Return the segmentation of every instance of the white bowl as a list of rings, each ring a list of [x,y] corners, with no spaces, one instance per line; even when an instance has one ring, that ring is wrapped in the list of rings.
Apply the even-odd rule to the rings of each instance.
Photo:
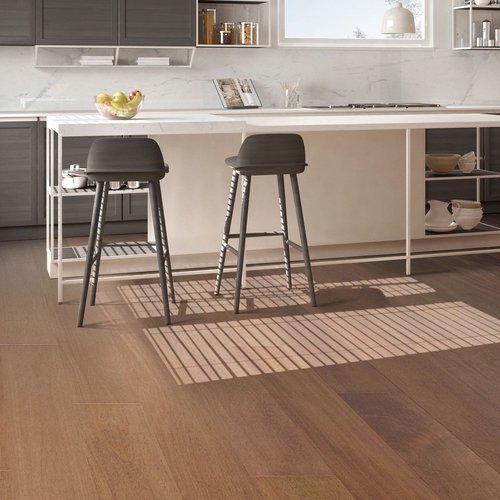
[[[488,6],[490,4],[490,0],[476,0],[474,1],[475,5],[482,6]]]
[[[456,167],[461,156],[458,154],[454,154],[440,153],[438,154],[426,154],[426,164],[433,173],[440,174],[447,174]]]
[[[465,174],[469,174],[474,171],[476,167],[476,163],[475,161],[469,162],[463,162],[459,161],[458,166],[460,171]]]
[[[481,209],[482,207],[481,202],[470,200],[453,199],[452,201],[451,199],[452,206],[453,208],[474,209]]]
[[[478,216],[467,216],[461,215],[454,217],[455,222],[464,230],[470,230],[477,226],[481,221],[482,219],[482,214]]]

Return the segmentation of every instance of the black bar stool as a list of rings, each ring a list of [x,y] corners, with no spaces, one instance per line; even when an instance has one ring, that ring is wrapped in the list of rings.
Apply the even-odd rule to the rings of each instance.
[[[219,295],[227,249],[237,256],[237,265],[234,304],[234,313],[238,313],[240,300],[246,237],[282,236],[287,287],[292,288],[292,281],[290,261],[290,247],[300,250],[303,254],[306,275],[308,281],[310,301],[312,305],[316,306],[315,292],[297,176],[304,171],[307,165],[305,161],[305,150],[302,136],[295,134],[258,134],[247,137],[241,147],[237,156],[227,158],[225,163],[233,169],[217,273],[214,294]],[[278,183],[278,188],[281,223],[281,231],[252,233],[247,233],[247,226],[251,178],[256,175],[276,175]],[[284,181],[284,175],[290,176],[301,242],[300,246],[289,239]],[[242,206],[240,228],[239,234],[231,234],[230,232],[238,181],[242,176]],[[228,240],[233,238],[239,238],[239,246],[238,250],[231,246]]]
[[[171,302],[175,304],[175,296],[166,228],[159,180],[168,172],[168,167],[164,162],[160,148],[154,140],[147,138],[105,138],[95,140],[90,148],[87,165],[87,175],[89,179],[96,182],[96,191],[91,224],[78,320],[78,327],[82,327],[90,280],[92,285],[90,303],[94,306],[103,244],[102,240],[110,181],[137,181],[148,182],[159,272],[165,319],[167,325],[171,324],[167,288],[167,280],[169,285]]]

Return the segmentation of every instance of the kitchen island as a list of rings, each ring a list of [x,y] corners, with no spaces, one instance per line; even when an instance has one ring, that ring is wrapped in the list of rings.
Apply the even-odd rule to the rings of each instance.
[[[62,210],[58,210],[57,245],[55,235],[55,187],[60,185],[62,164],[58,165],[58,178],[50,174],[54,160],[54,136],[58,134],[58,158],[62,158],[64,137],[88,136],[145,135],[158,139],[171,172],[162,182],[167,223],[175,269],[191,270],[212,268],[216,265],[230,174],[223,161],[225,157],[235,154],[243,137],[248,134],[263,133],[296,132],[304,136],[309,166],[300,178],[308,234],[314,260],[343,262],[354,256],[358,261],[379,260],[404,260],[409,275],[412,259],[436,255],[496,251],[500,246],[500,233],[494,227],[482,232],[427,236],[424,227],[425,201],[425,130],[435,128],[467,128],[500,127],[500,116],[471,113],[370,113],[348,114],[301,111],[296,113],[256,113],[172,112],[126,121],[109,121],[96,115],[52,116],[47,117],[47,171],[49,182],[47,193],[47,263],[50,276],[59,278],[59,302],[63,300],[64,278],[78,275],[79,258],[70,255],[67,267],[62,244]],[[263,184],[256,191],[249,231],[258,231],[280,226],[274,185]],[[151,254],[146,252],[143,258],[126,259],[122,257],[110,271],[134,271],[147,268],[147,261],[153,263]],[[252,248],[259,251],[249,252],[248,264],[257,264],[272,254],[272,247],[259,240]]]

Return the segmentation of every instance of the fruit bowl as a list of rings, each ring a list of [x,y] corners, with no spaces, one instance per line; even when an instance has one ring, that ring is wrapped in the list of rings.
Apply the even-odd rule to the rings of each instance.
[[[125,120],[130,119],[136,116],[142,107],[145,96],[139,91],[134,91],[127,97],[123,92],[117,92],[112,96],[102,93],[95,97],[95,104],[97,109],[102,116],[108,119],[115,120]]]
[[[461,156],[462,155],[456,154],[446,154],[426,154],[426,164],[433,173],[440,174],[447,174],[456,167]]]

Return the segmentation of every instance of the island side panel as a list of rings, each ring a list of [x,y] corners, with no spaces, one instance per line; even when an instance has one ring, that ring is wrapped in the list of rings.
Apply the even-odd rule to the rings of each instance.
[[[405,130],[394,131],[344,132],[318,132],[301,134],[305,140],[308,166],[299,179],[310,246],[337,245],[383,242],[405,239]],[[225,157],[237,154],[241,141],[240,134],[219,135],[155,136],[161,146],[165,159],[170,164],[170,172],[161,183],[171,250],[174,255],[215,253],[219,250],[231,172],[224,162]],[[280,229],[276,181],[273,177],[254,178],[250,204],[249,231]],[[424,130],[412,131],[413,195],[413,237],[423,237],[424,195],[424,157],[425,145]],[[252,240],[249,245],[251,249],[277,248],[280,244],[275,238]],[[287,190],[291,231],[295,238],[297,234],[290,187],[287,181]],[[234,217],[233,233],[237,230],[240,212],[238,206]]]

